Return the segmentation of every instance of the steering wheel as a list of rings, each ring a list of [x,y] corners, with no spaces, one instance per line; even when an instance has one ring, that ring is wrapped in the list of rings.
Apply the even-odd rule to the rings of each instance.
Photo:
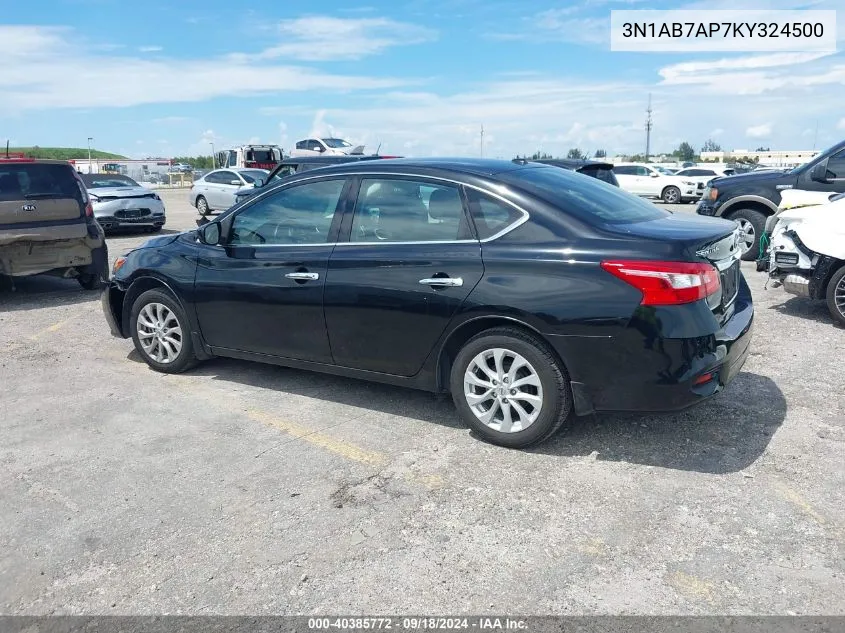
[[[241,228],[235,232],[236,244],[245,244],[257,242],[258,243],[266,243],[266,239],[260,234],[256,232],[249,229]],[[253,237],[255,238],[254,242],[245,240],[249,237]]]

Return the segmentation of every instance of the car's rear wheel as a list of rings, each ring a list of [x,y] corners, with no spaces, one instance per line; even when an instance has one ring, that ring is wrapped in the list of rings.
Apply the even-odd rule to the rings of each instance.
[[[556,432],[564,422],[571,411],[572,399],[568,376],[550,348],[535,337],[515,328],[496,328],[481,333],[469,340],[459,352],[452,367],[450,385],[455,405],[468,426],[489,442],[511,448],[523,448],[543,441]]]
[[[763,213],[751,208],[742,208],[730,213],[727,217],[735,221],[739,226],[741,233],[740,245],[742,261],[754,261],[759,257],[760,238],[765,229],[766,217]]]
[[[99,290],[107,285],[109,278],[109,271],[108,250],[105,244],[103,246],[93,251],[92,256],[93,261],[91,265],[77,276],[76,278],[81,287],[86,290]]]
[[[662,191],[661,198],[665,203],[670,204],[675,204],[681,202],[681,192],[679,188],[675,186],[668,186]]]
[[[826,301],[830,312],[834,320],[842,326],[845,326],[845,266],[838,269],[828,283],[826,294]]]
[[[210,209],[208,205],[207,201],[203,196],[199,196],[196,201],[196,207],[198,211],[201,216],[205,216],[210,213]]]
[[[178,301],[167,290],[153,289],[141,294],[134,302],[130,314],[130,321],[135,348],[149,366],[158,371],[165,373],[179,373],[188,369],[196,363],[188,320]]]

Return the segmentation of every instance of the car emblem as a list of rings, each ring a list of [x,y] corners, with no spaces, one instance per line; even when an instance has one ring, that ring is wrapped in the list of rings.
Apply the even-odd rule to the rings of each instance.
[[[31,212],[36,211],[37,207],[33,204],[24,204],[21,208],[22,211],[27,212]]]

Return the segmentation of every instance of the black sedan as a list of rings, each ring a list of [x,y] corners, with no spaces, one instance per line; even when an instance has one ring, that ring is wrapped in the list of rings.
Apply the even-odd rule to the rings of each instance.
[[[738,373],[748,353],[753,317],[751,295],[739,268],[738,230],[734,222],[666,212],[611,185],[551,166],[487,160],[396,160],[353,163],[297,174],[259,193],[197,230],[153,239],[115,262],[111,284],[103,296],[104,311],[113,335],[132,339],[140,355],[155,371],[180,372],[213,355],[254,360],[452,394],[461,417],[484,439],[510,447],[525,447],[551,436],[571,412],[678,410],[716,394]]]

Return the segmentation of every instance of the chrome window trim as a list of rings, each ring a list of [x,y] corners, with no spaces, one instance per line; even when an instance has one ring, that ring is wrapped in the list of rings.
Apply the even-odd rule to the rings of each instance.
[[[463,244],[470,243],[481,244],[491,242],[507,234],[527,222],[530,218],[530,213],[518,205],[487,189],[448,178],[437,176],[390,172],[346,172],[342,174],[321,174],[304,177],[281,187],[271,192],[269,191],[250,198],[250,202],[256,202],[268,195],[286,190],[299,184],[314,180],[326,180],[342,178],[374,176],[378,177],[389,176],[434,180],[470,188],[489,196],[495,198],[520,212],[522,216],[498,232],[489,237],[482,240],[416,241],[389,242],[385,241],[367,242],[333,242],[302,244],[270,244],[236,245],[234,246],[247,246],[251,248],[310,246],[341,246],[404,245]],[[246,205],[245,209],[252,205]]]

